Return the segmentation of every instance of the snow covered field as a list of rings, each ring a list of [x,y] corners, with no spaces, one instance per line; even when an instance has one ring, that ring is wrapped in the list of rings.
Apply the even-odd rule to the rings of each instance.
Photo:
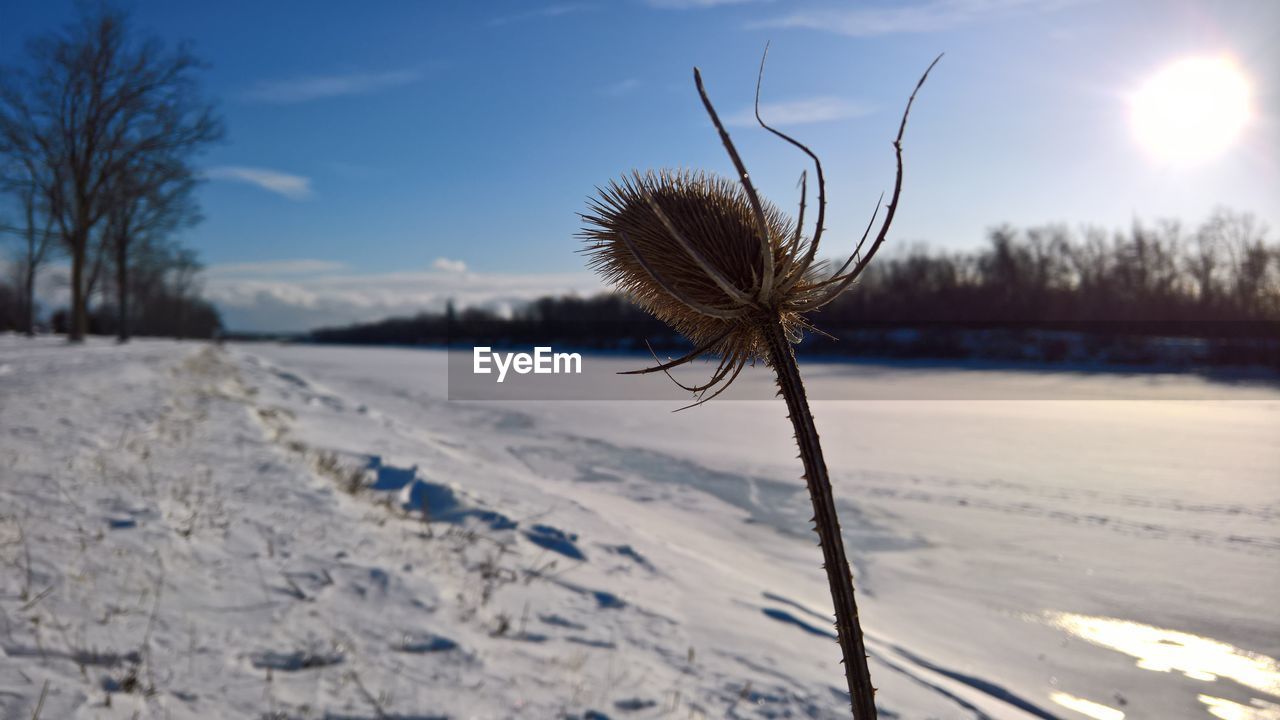
[[[846,718],[819,552],[806,522],[810,512],[781,402],[727,400],[673,415],[674,402],[447,402],[443,354],[432,351],[138,341],[124,347],[0,337],[0,718],[87,718]],[[1215,384],[1191,377],[1030,374],[812,364],[803,367],[812,397],[902,398],[922,388],[996,384],[1010,400],[873,400],[815,404],[855,571],[884,718],[1203,718],[1276,720],[1280,709],[1280,390]],[[747,393],[769,384],[766,371],[740,379]],[[595,359],[628,370],[635,359]]]

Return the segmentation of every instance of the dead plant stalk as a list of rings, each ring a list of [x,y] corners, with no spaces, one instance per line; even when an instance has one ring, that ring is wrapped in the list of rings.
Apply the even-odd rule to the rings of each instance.
[[[589,264],[609,283],[630,296],[634,302],[691,340],[695,348],[685,356],[626,374],[664,372],[679,386],[695,394],[697,406],[724,392],[746,365],[762,359],[775,370],[778,391],[787,405],[814,510],[814,521],[835,610],[836,628],[855,720],[873,720],[877,714],[865,645],[827,467],[793,349],[806,330],[816,330],[805,316],[835,300],[862,272],[884,242],[898,207],[903,177],[902,140],[912,103],[941,54],[926,68],[909,97],[893,145],[898,169],[881,227],[864,255],[863,249],[880,209],[879,202],[861,239],[843,264],[832,273],[815,260],[824,227],[826,196],[825,178],[820,160],[807,146],[764,122],[759,105],[764,66],[762,58],[756,91],[755,116],[761,127],[805,153],[814,163],[818,187],[817,222],[811,239],[803,238],[807,173],[801,175],[799,212],[795,222],[757,194],[744,164],[708,96],[699,69],[693,69],[697,91],[737,172],[736,182],[702,172],[674,171],[631,175],[600,190],[583,216]],[[721,357],[709,382],[684,386],[668,371],[707,354]]]

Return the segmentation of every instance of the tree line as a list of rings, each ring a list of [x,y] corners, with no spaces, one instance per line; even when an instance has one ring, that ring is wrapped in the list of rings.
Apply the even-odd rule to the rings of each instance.
[[[927,357],[992,357],[1035,360],[1071,359],[1073,337],[1090,345],[1077,359],[1159,362],[1150,345],[1134,346],[1133,338],[1200,338],[1214,341],[1202,361],[1280,366],[1280,247],[1254,216],[1221,208],[1198,226],[1189,228],[1175,222],[1135,223],[1124,231],[1049,225],[1020,229],[1005,225],[990,230],[983,247],[945,252],[920,245],[878,255],[853,290],[812,317],[821,332],[809,333],[804,346],[809,352]],[[546,297],[503,316],[482,308],[457,309],[310,332],[309,339],[317,342],[408,345],[535,344],[604,349],[678,348],[684,343],[667,328],[617,295],[605,294],[594,297]]]
[[[1199,226],[1189,229],[1174,220],[1148,224],[1135,221],[1127,231],[1109,232],[1097,226],[1074,230],[1065,225],[1049,225],[1020,230],[1006,225],[989,230],[986,245],[978,250],[944,253],[917,246],[869,265],[858,292],[848,294],[822,320],[843,326],[874,322],[1018,322],[1036,324],[1181,323],[1192,332],[1209,332],[1211,324],[1280,321],[1280,246],[1269,237],[1268,229],[1252,215],[1220,208]]]
[[[203,97],[197,77],[203,63],[183,44],[170,48],[156,38],[135,36],[125,13],[108,7],[86,6],[72,25],[28,41],[25,64],[0,68],[0,194],[8,198],[9,216],[0,215],[0,232],[12,238],[8,277],[0,280],[0,328],[33,333],[37,325],[35,290],[39,274],[61,255],[69,262],[69,307],[52,315],[52,324],[76,342],[91,332],[111,332],[124,342],[133,334],[209,337],[221,329],[216,309],[198,296],[199,261],[173,237],[201,220],[194,192],[200,179],[192,159],[223,136],[223,124],[212,103]]]

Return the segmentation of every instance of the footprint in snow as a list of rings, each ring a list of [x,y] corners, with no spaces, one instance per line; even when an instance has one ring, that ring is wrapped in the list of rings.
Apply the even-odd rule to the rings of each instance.
[[[629,559],[638,565],[652,572],[656,572],[656,567],[644,556],[629,545],[612,545],[602,544],[601,547],[612,553]]]
[[[407,634],[397,649],[402,652],[417,654],[448,652],[459,648],[458,643],[448,638],[431,633],[423,633],[419,634]]]
[[[544,624],[576,630],[586,630],[587,626],[567,619],[559,615],[553,614],[547,615],[540,615],[539,618]]]
[[[565,556],[571,559],[586,561],[586,557],[576,544],[578,536],[548,525],[539,524],[531,527],[523,533],[532,542],[539,546]]]
[[[627,712],[632,712],[651,708],[656,706],[657,702],[653,700],[638,698],[632,698],[615,701],[614,706],[618,709]]]
[[[258,669],[266,669],[284,672],[295,672],[303,670],[328,667],[342,663],[346,657],[341,653],[337,652],[330,653],[306,651],[297,651],[285,653],[273,651],[267,651],[253,654],[250,658],[251,664]]]

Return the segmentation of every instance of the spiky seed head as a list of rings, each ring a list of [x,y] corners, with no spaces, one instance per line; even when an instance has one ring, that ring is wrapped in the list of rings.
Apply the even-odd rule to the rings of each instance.
[[[701,171],[667,170],[630,175],[609,184],[590,200],[581,236],[587,243],[588,264],[608,283],[627,294],[640,306],[699,346],[728,333],[712,353],[747,358],[766,357],[760,330],[764,323],[781,322],[793,339],[798,339],[804,319],[789,307],[812,297],[811,271],[798,281],[793,281],[806,244],[797,237],[794,221],[766,200],[762,203],[775,270],[767,303],[759,303],[764,261],[757,221],[747,195],[738,182]],[[656,204],[677,231],[737,292],[731,294],[685,249],[650,203]],[[733,319],[705,312],[705,308],[734,313]]]

